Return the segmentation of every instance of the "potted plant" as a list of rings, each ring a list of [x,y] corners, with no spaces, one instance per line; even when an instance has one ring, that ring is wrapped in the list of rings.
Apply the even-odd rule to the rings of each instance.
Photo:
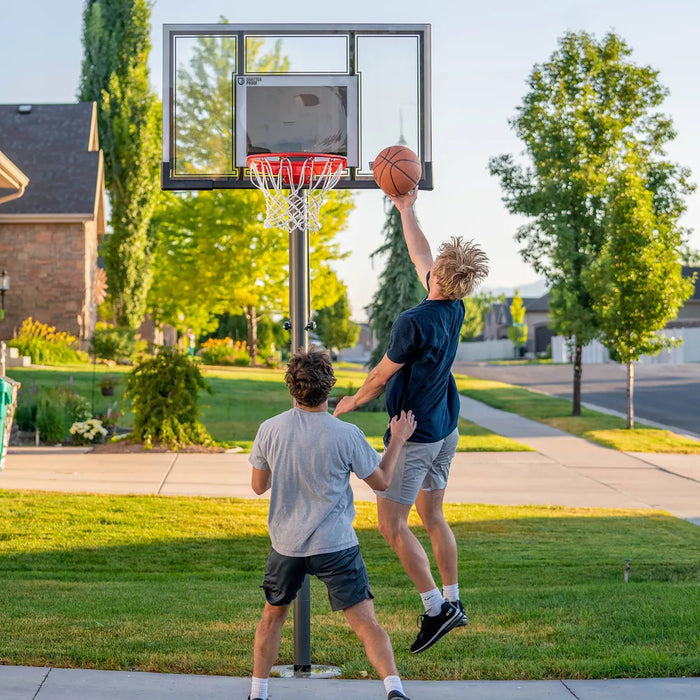
[[[113,396],[114,394],[115,386],[121,382],[118,378],[111,375],[105,375],[99,382],[100,389],[103,396]]]

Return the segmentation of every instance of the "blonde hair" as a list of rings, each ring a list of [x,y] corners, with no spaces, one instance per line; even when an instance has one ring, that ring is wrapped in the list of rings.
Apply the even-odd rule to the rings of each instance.
[[[483,250],[473,241],[465,241],[460,237],[453,237],[448,241],[443,243],[440,247],[433,268],[433,275],[439,286],[441,294],[451,300],[461,299],[470,295],[476,287],[487,277],[489,259]]]

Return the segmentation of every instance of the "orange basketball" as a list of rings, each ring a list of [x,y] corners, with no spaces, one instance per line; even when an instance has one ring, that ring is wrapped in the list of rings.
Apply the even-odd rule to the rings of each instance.
[[[422,165],[418,156],[410,149],[404,146],[394,145],[384,149],[378,154],[373,163],[373,176],[378,186],[388,195],[394,196],[407,194],[417,186],[422,176]]]

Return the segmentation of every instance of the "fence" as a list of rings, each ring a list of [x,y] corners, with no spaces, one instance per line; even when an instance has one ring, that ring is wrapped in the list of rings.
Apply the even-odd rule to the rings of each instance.
[[[492,340],[472,342],[464,342],[459,344],[456,356],[456,361],[472,361],[514,359],[514,345],[510,339],[501,339],[499,340]]]

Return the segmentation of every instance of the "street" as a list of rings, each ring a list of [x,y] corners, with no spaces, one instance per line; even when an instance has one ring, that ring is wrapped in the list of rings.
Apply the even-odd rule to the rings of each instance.
[[[698,435],[700,431],[700,363],[680,365],[644,364],[635,365],[634,402],[636,420],[648,420]],[[572,365],[493,365],[475,362],[471,363],[455,363],[453,369],[455,373],[512,384],[543,392],[557,397],[572,398],[573,369]],[[581,401],[626,414],[626,371],[624,366],[612,363],[583,365]]]

